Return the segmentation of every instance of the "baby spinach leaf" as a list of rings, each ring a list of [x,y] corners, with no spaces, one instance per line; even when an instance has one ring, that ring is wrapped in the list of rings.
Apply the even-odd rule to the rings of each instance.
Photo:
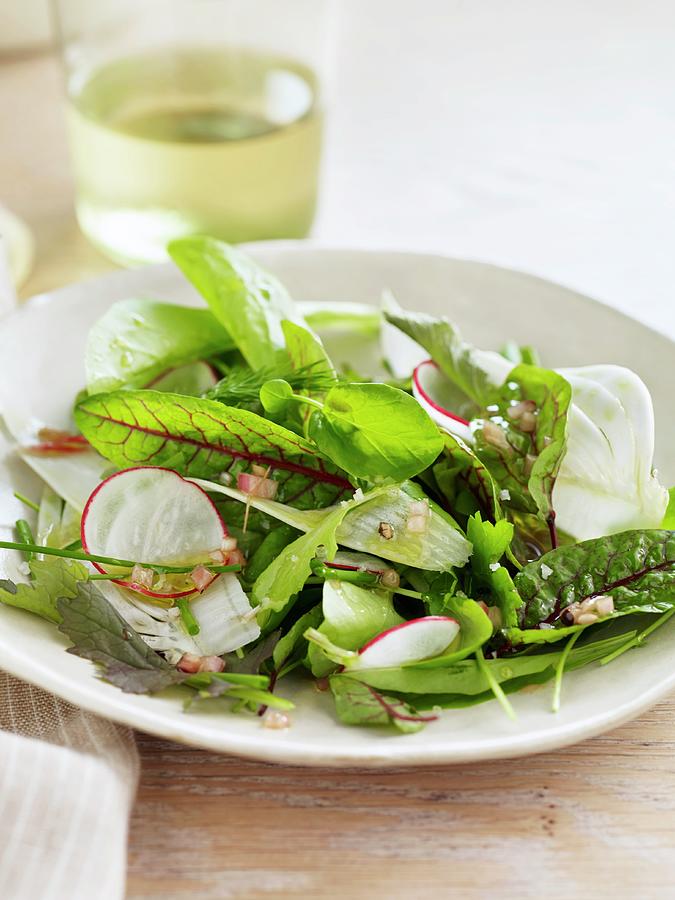
[[[482,365],[485,354],[463,340],[457,328],[445,318],[437,318],[427,314],[405,311],[395,303],[390,301],[385,305],[384,316],[387,321],[398,328],[423,347],[449,379],[472,401],[482,408],[488,403],[494,392],[494,379]]]
[[[208,310],[190,308],[148,299],[131,299],[117,302],[98,320],[89,333],[85,353],[85,368],[87,388],[90,394],[113,391],[124,386],[135,388],[145,387],[168,369],[208,357],[233,347],[232,341],[228,333]]]
[[[522,626],[534,627],[543,622],[557,623],[561,612],[572,603],[599,595],[608,595],[613,598],[615,611],[660,613],[675,606],[675,532],[664,530],[628,531],[560,548],[550,552],[523,568],[515,578],[515,585],[524,602],[520,617]]]
[[[59,599],[71,599],[77,596],[79,583],[88,579],[88,572],[85,566],[73,560],[47,556],[44,560],[34,559],[28,563],[32,579],[31,583],[15,583],[9,580],[0,580],[0,603],[22,609],[36,614],[54,623],[59,623],[61,619],[58,608]]]
[[[526,512],[538,512],[545,520],[552,514],[551,495],[565,449],[568,408],[571,400],[571,388],[566,380],[555,372],[528,365],[519,365],[512,371],[487,408],[488,416],[473,422],[476,452],[501,487],[509,491],[511,506]]]
[[[515,587],[509,571],[499,562],[508,550],[514,533],[514,525],[503,519],[493,524],[482,520],[479,512],[468,519],[467,536],[473,547],[471,562],[474,578],[473,592],[479,596],[481,588],[488,590],[493,596],[501,612],[503,626],[508,627],[518,625],[517,609],[524,603]]]
[[[215,238],[195,236],[178,239],[170,243],[168,249],[173,260],[206,300],[213,314],[229,334],[249,365],[254,369],[269,365],[277,358],[287,359],[281,321],[299,319],[292,300],[281,283],[242,252]]]
[[[174,668],[161,656],[149,647],[91,583],[87,584],[79,583],[75,598],[59,600],[57,605],[61,620],[59,630],[74,642],[68,652],[90,660],[102,666],[104,678],[124,691],[131,693],[153,693],[184,681],[186,676]]]
[[[226,470],[237,461],[270,467],[270,474],[278,483],[278,499],[303,507],[321,507],[336,501],[351,487],[344,474],[318,454],[312,444],[290,431],[247,410],[227,407],[215,401],[150,391],[121,391],[116,393],[96,395],[81,401],[75,411],[77,425],[97,451],[121,468],[140,465],[167,466],[189,476],[211,476]]]
[[[377,483],[385,479],[401,481],[416,475],[433,463],[443,448],[443,440],[437,428],[427,414],[409,394],[388,385],[373,383],[337,384],[326,394],[322,408],[313,413],[308,423],[308,433],[320,450],[351,475]]]
[[[419,731],[427,723],[436,720],[437,716],[421,716],[412,706],[400,699],[384,695],[370,686],[344,675],[333,675],[330,679],[330,685],[336,705],[336,711],[340,720],[347,725],[378,726],[393,725],[404,733],[413,733]]]
[[[392,592],[368,590],[353,584],[329,580],[324,583],[322,605],[324,620],[318,630],[333,643],[348,650],[357,650],[378,634],[405,621],[394,610]],[[309,650],[309,659],[313,674],[318,677],[323,676],[335,669],[335,665],[329,660],[316,644],[311,644]]]
[[[455,619],[460,624],[460,631],[455,641],[448,652],[440,656],[412,664],[413,668],[430,668],[443,667],[463,659],[474,653],[489,640],[493,632],[493,626],[486,614],[477,602],[461,594],[453,596],[446,596],[442,615],[448,616]]]

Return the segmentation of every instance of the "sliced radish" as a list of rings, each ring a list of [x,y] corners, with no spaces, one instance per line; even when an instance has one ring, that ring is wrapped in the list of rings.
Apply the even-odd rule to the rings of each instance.
[[[447,390],[450,383],[433,360],[429,359],[417,365],[413,372],[412,383],[413,394],[420,404],[434,421],[443,429],[471,443],[473,440],[468,421],[457,415],[447,408],[448,402],[446,398]]]
[[[364,669],[398,667],[439,656],[452,644],[461,629],[459,623],[453,618],[438,616],[428,616],[403,623],[379,634],[361,648],[358,655],[348,662],[348,668]]]
[[[81,538],[85,552],[148,564],[188,566],[206,562],[228,536],[227,530],[216,508],[204,491],[172,470],[152,467],[137,467],[114,474],[101,483],[89,497],[82,517]],[[118,583],[149,596],[170,598],[192,594],[196,589],[189,572],[184,575],[164,575],[152,589],[141,583],[120,579]],[[99,571],[115,574],[115,568],[95,564]]]

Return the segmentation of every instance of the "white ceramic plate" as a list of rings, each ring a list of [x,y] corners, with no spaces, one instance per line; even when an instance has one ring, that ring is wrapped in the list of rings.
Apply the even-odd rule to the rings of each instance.
[[[550,711],[550,685],[512,697],[519,719],[511,723],[495,703],[443,713],[441,719],[416,735],[396,735],[383,730],[344,727],[335,718],[331,698],[317,693],[308,682],[284,683],[284,693],[297,702],[292,728],[282,732],[263,729],[258,718],[206,712],[183,713],[181,690],[158,697],[126,695],[96,677],[94,666],[65,652],[65,641],[51,625],[23,612],[0,606],[0,667],[102,716],[175,741],[266,760],[311,765],[359,765],[376,766],[445,763],[502,757],[549,750],[593,736],[640,713],[675,687],[675,622],[657,632],[643,651],[626,654],[607,668],[590,667],[565,676],[562,710],[555,716]],[[445,314],[460,323],[466,336],[483,346],[498,347],[508,336],[538,346],[547,365],[612,362],[630,365],[645,379],[654,397],[657,425],[657,460],[666,484],[675,483],[675,423],[672,416],[672,386],[675,382],[675,355],[671,341],[606,307],[566,289],[526,275],[479,263],[421,255],[316,249],[304,243],[256,246],[252,254],[281,278],[297,299],[339,302],[343,300],[377,303],[383,287],[391,288],[403,306]],[[18,390],[31,413],[56,426],[66,423],[72,398],[83,383],[83,349],[88,328],[114,300],[141,295],[190,303],[199,302],[177,271],[168,265],[114,274],[39,297],[0,324],[0,398]],[[4,442],[0,462],[0,524],[5,534],[24,509],[11,495],[15,488],[34,495],[39,485],[26,467],[12,456]],[[352,344],[343,359],[358,357],[358,347]]]

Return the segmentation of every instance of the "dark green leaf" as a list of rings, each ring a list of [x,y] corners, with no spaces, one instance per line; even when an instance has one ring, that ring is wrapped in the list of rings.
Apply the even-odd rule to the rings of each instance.
[[[538,511],[545,520],[551,512],[551,495],[565,448],[567,419],[567,413],[571,399],[571,388],[563,377],[552,371],[522,364],[512,371],[487,408],[488,417],[474,421],[475,451],[501,488],[509,490],[511,506],[526,512]]]
[[[296,656],[299,652],[304,655],[308,643],[304,636],[305,631],[309,628],[319,627],[322,617],[321,605],[317,605],[299,618],[291,627],[285,635],[279,640],[274,649],[273,656],[274,665],[276,670],[281,670],[292,657]]]
[[[62,620],[58,629],[74,642],[69,652],[102,665],[104,678],[127,693],[153,693],[185,680],[185,675],[179,672],[145,643],[142,639],[124,620],[93,585],[80,583],[75,598],[58,600],[58,610]]]
[[[597,595],[609,595],[613,598],[615,611],[623,613],[637,611],[654,613],[663,612],[675,605],[675,532],[664,530],[629,531],[584,542],[552,551],[526,566],[515,578],[515,586],[525,603],[521,613],[521,625],[534,627],[543,622],[559,623],[559,615],[567,606]]]
[[[400,699],[383,695],[371,687],[344,675],[335,675],[330,678],[330,685],[335,702],[338,716],[344,724],[367,726],[384,726],[392,724],[405,734],[419,731],[426,723],[436,720],[436,716],[421,716],[410,706]]]
[[[469,446],[460,439],[450,435],[445,435],[444,453],[433,467],[433,473],[437,486],[453,513],[467,516],[479,511],[487,518],[498,519],[502,517],[498,487],[489,471]]]
[[[83,400],[75,410],[77,425],[97,451],[121,468],[139,465],[167,466],[189,476],[208,477],[226,470],[238,461],[270,467],[272,477],[278,482],[278,500],[303,508],[312,508],[330,505],[352,488],[343,474],[318,454],[312,444],[292,432],[247,410],[230,408],[215,401],[149,391],[121,391],[111,394],[102,394]]]

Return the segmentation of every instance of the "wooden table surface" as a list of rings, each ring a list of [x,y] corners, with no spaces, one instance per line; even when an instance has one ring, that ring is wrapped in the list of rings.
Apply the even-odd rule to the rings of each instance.
[[[675,700],[668,699],[631,724],[570,749],[525,759],[451,767],[373,771],[292,768],[251,762],[186,748],[138,734],[143,773],[130,831],[128,896],[132,899],[162,897],[170,900],[304,896],[310,898],[407,898],[411,897],[504,898],[646,898],[675,897]],[[25,296],[112,268],[79,234],[74,218],[56,69],[51,59],[7,60],[0,65],[0,199],[30,224],[37,239],[37,266],[22,292]]]

